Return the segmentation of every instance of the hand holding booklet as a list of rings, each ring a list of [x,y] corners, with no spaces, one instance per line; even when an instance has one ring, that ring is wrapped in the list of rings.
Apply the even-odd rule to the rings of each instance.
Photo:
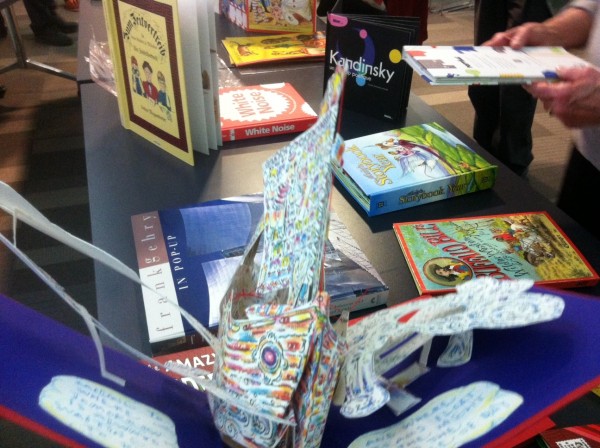
[[[467,85],[526,84],[539,81],[551,81],[558,78],[556,71],[558,67],[583,67],[589,65],[588,62],[560,47],[541,46],[537,47],[525,47],[519,50],[515,50],[510,47],[474,46],[412,46],[404,45],[403,50],[403,59],[427,82],[432,85]]]

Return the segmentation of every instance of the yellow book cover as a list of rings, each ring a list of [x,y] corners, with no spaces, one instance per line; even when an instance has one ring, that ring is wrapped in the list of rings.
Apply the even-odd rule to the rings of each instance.
[[[194,164],[183,66],[182,49],[178,9],[176,0],[107,0],[103,2],[116,83],[120,114],[123,126],[138,134],[169,153],[191,165]]]
[[[273,35],[242,37],[226,37],[222,42],[227,50],[233,65],[240,66],[288,60],[303,59],[324,59],[325,53],[325,33],[318,31],[314,33],[292,33]]]
[[[309,34],[315,32],[318,18],[316,13],[317,1],[313,0],[220,0],[219,5],[221,14],[228,18],[231,22],[249,32],[272,33],[302,33]]]

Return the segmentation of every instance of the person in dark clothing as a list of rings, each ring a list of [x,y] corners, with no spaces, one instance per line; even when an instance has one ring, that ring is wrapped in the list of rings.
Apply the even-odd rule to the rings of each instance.
[[[78,26],[77,22],[66,21],[57,14],[56,9],[56,4],[54,0],[23,0],[24,5],[31,22],[30,26],[34,34],[36,41],[53,46],[67,46],[71,45],[75,42],[68,34],[77,32]]]
[[[531,130],[538,101],[519,85],[501,85],[499,86],[469,86],[468,94],[475,111],[475,117],[473,129],[473,138],[482,146],[519,175],[526,175],[529,166],[533,159],[533,142]],[[526,22],[541,22],[551,17],[568,0],[475,0],[475,45],[480,45],[491,38],[495,33],[504,31]]]
[[[4,38],[7,36],[8,32],[7,27],[4,21],[4,17],[1,13],[0,16],[0,39]]]

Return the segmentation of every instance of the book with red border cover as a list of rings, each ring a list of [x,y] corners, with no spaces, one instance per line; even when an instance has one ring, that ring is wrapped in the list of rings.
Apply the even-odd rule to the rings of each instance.
[[[579,425],[562,428],[555,428],[544,431],[538,436],[538,441],[541,446],[549,448],[600,448],[600,424],[591,424],[589,425]]]
[[[220,14],[228,18],[232,23],[249,32],[258,33],[287,33],[291,32],[310,33],[316,31],[318,18],[316,12],[317,0],[282,0],[278,1],[262,0],[220,0],[219,5]]]
[[[168,368],[170,363],[190,368],[194,368],[201,369],[208,372],[207,378],[212,378],[212,373],[214,368],[215,358],[215,351],[208,345],[161,355],[154,356],[153,359],[166,366],[166,369],[160,368],[147,364],[152,369],[157,370],[190,386],[198,390],[202,390],[201,386],[192,378],[188,377],[184,377],[174,372]]]
[[[279,83],[246,86],[224,87],[219,89],[222,140],[226,141],[239,140],[251,138],[303,132],[315,123],[317,119],[317,114],[291,84],[283,82]]]
[[[565,288],[592,286],[598,283],[600,278],[579,250],[546,211],[485,215],[463,218],[455,218],[413,222],[394,223],[393,228],[420,294],[438,294],[452,292],[458,284],[478,277],[488,276],[498,279],[533,279],[537,284]]]

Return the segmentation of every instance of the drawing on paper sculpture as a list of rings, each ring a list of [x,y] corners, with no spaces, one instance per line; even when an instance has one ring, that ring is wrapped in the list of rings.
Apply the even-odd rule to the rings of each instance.
[[[435,335],[450,335],[449,345],[438,361],[438,366],[453,366],[469,361],[474,328],[507,328],[531,324],[559,318],[564,306],[561,298],[548,294],[526,292],[533,284],[528,281],[497,281],[490,279],[477,279],[459,286],[456,293],[430,299],[414,300],[373,314],[347,328],[347,312],[333,326],[329,319],[329,300],[323,280],[323,260],[332,184],[331,159],[341,157],[343,143],[336,130],[345,73],[338,71],[330,78],[316,124],[270,158],[263,166],[265,205],[263,218],[222,302],[218,337],[214,336],[182,308],[171,302],[215,350],[216,363],[212,379],[207,379],[205,370],[170,364],[169,369],[184,376],[192,377],[208,394],[215,424],[226,443],[247,446],[274,446],[319,447],[331,403],[342,404],[341,413],[350,418],[368,415],[389,402],[388,384],[382,375],[417,350],[423,348],[422,362],[405,373],[409,379],[427,371],[428,344]],[[99,261],[146,288],[137,273],[106,252],[66,232],[51,222],[6,184],[0,182],[0,208],[63,243]],[[20,251],[15,243],[0,234],[0,239],[61,297],[83,316],[96,343],[102,376],[115,382],[115,388],[123,386],[123,380],[105,369],[103,350],[97,331],[115,340],[132,355],[150,365],[165,368],[162,364],[120,341],[73,299],[47,274]],[[263,241],[263,255],[259,264],[253,260],[261,237]],[[497,395],[493,386],[474,385],[476,389]],[[404,389],[407,397],[419,400]],[[156,299],[169,300],[156,293]],[[519,406],[516,398],[510,406]]]
[[[382,375],[422,347],[426,355],[434,336],[450,336],[448,345],[437,361],[438,367],[449,367],[462,365],[470,360],[473,342],[473,330],[477,328],[498,329],[517,327],[556,319],[561,316],[564,306],[563,298],[550,294],[526,292],[534,285],[532,280],[499,281],[488,277],[458,285],[455,292],[443,296],[410,301],[370,315],[347,329],[347,350],[342,374],[345,385],[345,392],[341,413],[348,418],[364,417],[371,414],[386,404],[391,398]],[[427,371],[427,358],[407,368],[404,382],[408,383]],[[410,406],[419,401],[416,397],[412,400],[405,400]],[[396,409],[397,414],[405,409]]]

